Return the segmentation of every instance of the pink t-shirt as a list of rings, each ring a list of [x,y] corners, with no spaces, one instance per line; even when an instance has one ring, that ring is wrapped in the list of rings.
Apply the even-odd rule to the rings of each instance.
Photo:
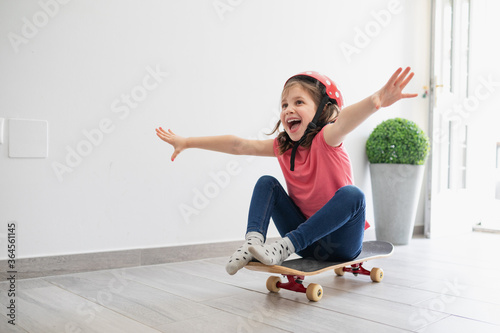
[[[328,146],[324,138],[324,127],[315,137],[309,149],[299,146],[296,153],[295,160],[295,171],[290,171],[290,158],[292,149],[287,150],[283,155],[279,154],[278,142],[275,138],[273,146],[274,152],[277,157],[285,179],[289,195],[305,216],[307,219],[326,204],[334,195],[338,189],[344,186],[353,184],[353,179],[350,159],[344,147],[343,143],[337,147]],[[369,227],[369,223],[365,222],[365,229]]]

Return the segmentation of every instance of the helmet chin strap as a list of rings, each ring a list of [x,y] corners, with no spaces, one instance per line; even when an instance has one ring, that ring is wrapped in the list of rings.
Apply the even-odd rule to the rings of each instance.
[[[330,99],[325,93],[318,107],[315,115],[313,119],[308,125],[303,135],[294,145],[292,149],[290,161],[290,170],[294,172],[295,162],[295,158],[296,152],[298,148],[305,140],[308,134],[312,131],[317,128],[317,123],[323,111],[325,106],[326,106]]]

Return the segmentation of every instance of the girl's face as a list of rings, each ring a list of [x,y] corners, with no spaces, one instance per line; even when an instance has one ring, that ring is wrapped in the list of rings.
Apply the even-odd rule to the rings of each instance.
[[[310,94],[298,84],[296,84],[287,89],[286,93],[282,95],[281,110],[280,119],[286,132],[292,141],[298,141],[303,135],[309,123],[313,120],[317,107]]]

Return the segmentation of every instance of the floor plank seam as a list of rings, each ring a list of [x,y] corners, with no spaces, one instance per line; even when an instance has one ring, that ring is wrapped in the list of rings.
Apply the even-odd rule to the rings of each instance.
[[[108,305],[102,304],[97,301],[97,299],[88,298],[61,286],[50,281],[48,281],[44,278],[39,278],[41,279],[55,287],[61,289],[62,291],[70,293],[79,298],[103,308],[104,308],[124,318],[126,318],[135,322],[141,325],[143,325],[153,329],[161,333],[161,331],[158,331],[156,328],[139,321],[127,315],[112,308]]]

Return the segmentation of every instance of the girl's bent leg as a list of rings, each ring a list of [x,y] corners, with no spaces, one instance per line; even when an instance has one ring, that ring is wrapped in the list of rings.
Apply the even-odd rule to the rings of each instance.
[[[271,176],[262,176],[257,182],[255,186],[250,205],[248,221],[247,232],[259,232],[266,238],[271,216],[275,224],[282,237],[291,231],[299,227],[306,219],[288,195],[277,179]]]
[[[263,176],[258,181],[255,187],[250,207],[247,232],[259,232],[266,236],[271,216],[282,237],[291,231],[295,229],[306,220],[304,216],[288,195],[281,185],[278,180],[270,176]],[[249,251],[252,256],[258,260],[268,265],[279,264],[289,256],[295,252],[294,246],[289,239],[285,237],[272,244],[266,245],[254,245],[249,247]]]
[[[318,260],[349,260],[357,256],[361,251],[364,232],[365,220],[365,200],[363,192],[358,188],[352,185],[348,185],[343,187],[337,191],[333,198],[315,214],[302,224],[295,230],[290,232],[287,236],[292,242],[297,253],[304,257],[312,257]]]
[[[282,236],[294,229],[306,219],[303,216],[288,196],[279,182],[274,177],[268,176],[263,176],[258,181],[255,186],[250,206],[246,240],[244,244],[230,257],[229,261],[226,265],[227,272],[232,275],[254,258],[248,248],[252,246],[258,246],[264,243],[271,217],[272,217],[279,231]],[[293,247],[290,242],[287,251],[293,251]]]

